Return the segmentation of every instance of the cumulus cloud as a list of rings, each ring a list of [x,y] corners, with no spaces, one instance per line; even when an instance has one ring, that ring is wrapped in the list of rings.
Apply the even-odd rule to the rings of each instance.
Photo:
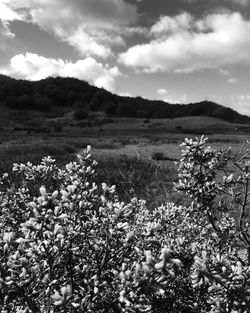
[[[109,67],[108,65],[104,66],[91,57],[79,60],[75,63],[58,59],[48,58],[30,53],[16,55],[10,59],[10,63],[8,67],[0,70],[1,73],[19,78],[31,80],[39,80],[51,76],[74,77],[84,80],[98,87],[102,87],[110,91],[115,92],[116,88],[115,80],[117,76],[121,75],[117,67]]]
[[[166,89],[162,88],[157,90],[157,94],[162,95],[166,95],[168,92]]]
[[[183,104],[188,103],[188,98],[186,94],[178,95],[167,94],[164,98],[163,101],[168,102],[166,103],[177,104]]]
[[[11,9],[7,4],[5,0],[2,0],[0,4],[0,20],[4,21],[8,21],[21,20],[25,18],[25,15],[22,13],[17,11],[16,13],[15,10]]]
[[[77,49],[82,56],[96,56],[106,58],[112,55],[111,46],[125,44],[121,36],[124,27],[134,23],[137,19],[137,6],[126,2],[125,0],[107,0],[103,1],[97,0],[76,0],[72,1],[64,0],[55,0],[51,1],[47,0],[2,0],[0,9],[3,8],[8,14],[0,14],[0,19],[2,15],[8,16],[10,20],[20,19],[37,25],[43,30],[53,34],[59,39],[71,45]]]
[[[156,93],[159,95],[162,100],[168,103],[175,104],[181,104],[186,103],[188,102],[188,98],[186,94],[180,94],[178,95],[174,93],[170,93],[169,91],[164,88],[159,88],[161,89],[157,89]]]
[[[164,16],[160,17],[159,21],[156,22],[151,28],[150,33],[152,34],[156,37],[160,36],[161,38],[176,33],[180,31],[189,30],[192,28],[193,23],[193,19],[191,15],[185,12],[175,17],[174,18],[169,16]]]
[[[163,16],[151,27],[150,32],[152,38],[150,42],[130,47],[125,53],[120,54],[119,58],[119,62],[129,67],[140,69],[146,72],[170,71],[179,72],[192,72],[205,69],[217,69],[224,68],[230,65],[239,64],[250,65],[249,50],[250,52],[250,39],[249,35],[250,29],[250,21],[244,19],[240,13],[221,13],[208,15],[202,19],[196,19],[188,13],[183,13],[175,17]]]
[[[23,17],[24,16],[20,14],[15,12],[9,8],[3,3],[0,3],[0,48],[1,50],[6,49],[8,40],[11,39],[13,39],[15,37],[14,33],[11,32],[9,25],[10,22],[14,20],[21,20]]]
[[[234,77],[229,78],[227,81],[229,84],[236,84],[238,81],[238,79]]]

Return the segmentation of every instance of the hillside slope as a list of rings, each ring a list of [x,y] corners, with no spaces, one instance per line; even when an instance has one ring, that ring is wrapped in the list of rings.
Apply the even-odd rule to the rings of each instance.
[[[87,118],[101,112],[104,115],[113,117],[152,118],[171,118],[191,116],[206,116],[218,118],[235,123],[250,123],[250,117],[242,115],[231,109],[210,101],[204,101],[196,103],[185,104],[172,104],[157,100],[149,100],[138,97],[135,98],[118,96],[107,91],[90,85],[86,82],[73,78],[63,78],[59,77],[53,78],[49,78],[34,82],[23,80],[17,80],[0,74],[0,112],[2,116],[9,116],[14,116],[6,113],[9,109],[20,112],[16,114],[18,119],[21,112],[32,111],[35,116],[50,116],[59,117],[73,112],[75,119],[79,120]]]

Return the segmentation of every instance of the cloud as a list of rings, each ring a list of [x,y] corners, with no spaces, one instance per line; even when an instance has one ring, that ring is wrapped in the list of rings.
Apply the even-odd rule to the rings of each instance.
[[[23,16],[15,12],[9,8],[3,3],[0,3],[0,48],[1,50],[5,50],[7,47],[7,43],[9,39],[13,39],[15,37],[14,33],[11,32],[9,25],[10,22],[14,20],[20,20],[24,17]]]
[[[165,97],[164,97],[163,101],[168,102],[166,103],[177,104],[183,104],[188,103],[188,98],[186,94],[178,95],[180,96],[169,94]]]
[[[250,0],[214,0],[209,2],[213,2],[220,5],[223,5],[223,3],[229,2],[233,4],[234,5],[236,4],[244,7],[249,5],[250,4]],[[198,0],[186,0],[186,2],[190,3],[194,3],[200,1]]]
[[[248,115],[249,117],[250,113],[250,94],[241,94],[243,95],[231,96],[229,99],[227,104],[231,107],[239,112],[239,113]]]
[[[175,17],[174,18],[169,16],[164,16],[160,17],[159,21],[154,24],[151,28],[150,33],[155,36],[157,37],[159,36],[163,37],[168,36],[172,34],[177,33],[180,31],[189,30],[192,28],[193,23],[193,19],[191,15],[185,12]]]
[[[67,36],[64,32],[64,30],[57,30],[57,35],[69,44],[76,48],[80,53],[80,55],[92,55],[103,58],[106,58],[112,55],[111,49],[110,48],[107,44],[103,44],[98,41],[96,37],[89,35],[87,31],[82,29],[83,28],[79,28],[71,35]],[[106,33],[105,31],[105,35],[106,37]]]
[[[157,94],[161,95],[165,95],[169,92],[167,90],[162,88],[163,89],[158,89],[157,92]]]
[[[233,77],[230,78],[226,81],[230,84],[236,84],[238,81],[238,79]]]
[[[9,20],[21,19],[26,22],[36,24],[43,30],[52,34],[61,40],[76,48],[81,56],[96,56],[106,58],[112,55],[112,51],[111,47],[114,45],[123,45],[124,41],[121,36],[124,27],[127,27],[136,22],[137,18],[137,6],[133,4],[129,4],[124,0],[107,0],[103,1],[97,0],[76,0],[72,1],[64,0],[55,0],[51,1],[47,0],[2,0],[0,9],[4,8]],[[0,13],[0,19],[5,15]]]
[[[91,57],[81,59],[74,63],[60,59],[47,58],[36,54],[26,53],[17,55],[11,58],[9,67],[0,69],[0,73],[7,75],[30,80],[39,80],[51,76],[74,77],[88,82],[98,87],[102,87],[110,91],[115,92],[116,88],[115,80],[117,76],[121,75],[117,67],[110,68],[108,65],[104,66]]]
[[[232,108],[234,110],[242,114],[250,116],[250,94],[246,93],[246,94],[235,95],[229,96],[225,96],[211,95],[208,97],[206,97],[206,100],[211,101],[213,101],[226,107]]]
[[[250,1],[248,0],[224,0],[230,2],[234,4],[237,4],[244,7],[249,5],[250,3]]]
[[[250,65],[249,50],[250,52],[250,39],[249,35],[250,29],[250,21],[245,20],[240,13],[229,13],[211,14],[201,19],[196,19],[186,12],[174,17],[163,16],[151,27],[150,32],[152,38],[150,42],[130,47],[125,53],[120,54],[118,61],[128,67],[139,69],[145,72],[170,72],[172,71],[177,73],[190,72],[206,69],[219,69],[230,65],[239,64]]]
[[[186,103],[188,102],[188,98],[186,94],[183,94],[177,95],[173,93],[171,93],[167,90],[163,88],[161,88],[156,91],[156,93],[161,96],[160,97],[162,100],[168,103],[175,104],[181,104]]]
[[[8,24],[3,21],[0,20],[0,37],[2,40],[0,42],[1,45],[3,39],[9,39],[14,37],[15,36],[10,30],[8,26]]]
[[[5,50],[7,49],[7,45],[8,41],[14,38],[15,36],[10,30],[8,25],[9,24],[5,22],[0,20],[0,50]]]
[[[4,21],[8,21],[21,20],[25,18],[25,15],[21,14],[20,12],[16,12],[9,7],[8,6],[5,2],[5,0],[2,0],[2,3],[0,3],[0,20]]]
[[[231,72],[227,69],[219,69],[218,72],[219,75],[228,76],[230,73]]]
[[[130,37],[134,35],[139,35],[147,37],[146,36],[148,35],[148,31],[146,27],[139,26],[133,27],[129,26],[131,27],[123,27],[121,32],[123,36],[128,37]]]

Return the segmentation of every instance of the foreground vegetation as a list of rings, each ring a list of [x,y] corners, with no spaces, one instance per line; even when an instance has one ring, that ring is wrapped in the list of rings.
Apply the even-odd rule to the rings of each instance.
[[[90,147],[78,157],[77,161],[58,167],[51,157],[45,157],[39,165],[28,164],[14,164],[12,175],[4,174],[1,180],[0,204],[1,208],[0,235],[0,253],[1,257],[0,278],[0,303],[2,312],[120,312],[215,312],[247,312],[250,305],[250,238],[248,222],[249,190],[249,167],[248,158],[249,150],[244,146],[236,156],[229,149],[217,150],[207,146],[206,139],[202,138],[193,140],[186,139],[183,145],[182,158],[178,165],[179,181],[176,185],[177,190],[186,194],[192,202],[186,202],[186,207],[169,202],[159,206],[147,205],[144,200],[130,199],[137,191],[127,192],[126,202],[121,202],[117,195],[115,187],[105,183],[95,184],[97,164],[90,156]],[[147,165],[142,171],[151,170]],[[136,178],[131,173],[132,181]]]
[[[135,197],[146,200],[148,205],[155,206],[165,203],[169,201],[173,201],[179,204],[184,203],[183,196],[173,191],[173,183],[177,181],[177,171],[172,161],[167,164],[160,164],[151,160],[139,155],[135,156],[131,155],[128,156],[120,154],[116,156],[109,152],[108,156],[100,157],[103,153],[103,148],[110,148],[111,144],[103,144],[93,143],[95,147],[101,147],[99,155],[96,155],[95,158],[98,162],[94,176],[95,183],[99,185],[104,182],[110,185],[116,185],[116,192],[120,200],[126,202]],[[87,146],[87,144],[81,142],[75,143],[71,141],[70,143],[64,141],[61,143],[50,144],[46,143],[26,145],[19,145],[15,146],[10,144],[7,148],[0,149],[0,176],[7,172],[9,173],[9,177],[16,183],[21,183],[20,178],[15,175],[12,170],[13,163],[25,163],[29,160],[32,164],[38,164],[45,155],[49,155],[56,160],[57,166],[63,167],[72,160],[83,145]],[[116,145],[112,142],[112,148],[111,152]]]

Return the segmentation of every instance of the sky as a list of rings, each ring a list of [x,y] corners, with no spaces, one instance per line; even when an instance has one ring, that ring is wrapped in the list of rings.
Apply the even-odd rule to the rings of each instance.
[[[104,88],[119,95],[140,96],[149,99],[157,99],[173,103],[187,103],[205,100],[211,100],[234,109],[239,112],[250,116],[250,0],[48,0],[0,0],[0,73],[19,79],[38,80],[51,76],[74,77],[84,80],[95,86]]]

